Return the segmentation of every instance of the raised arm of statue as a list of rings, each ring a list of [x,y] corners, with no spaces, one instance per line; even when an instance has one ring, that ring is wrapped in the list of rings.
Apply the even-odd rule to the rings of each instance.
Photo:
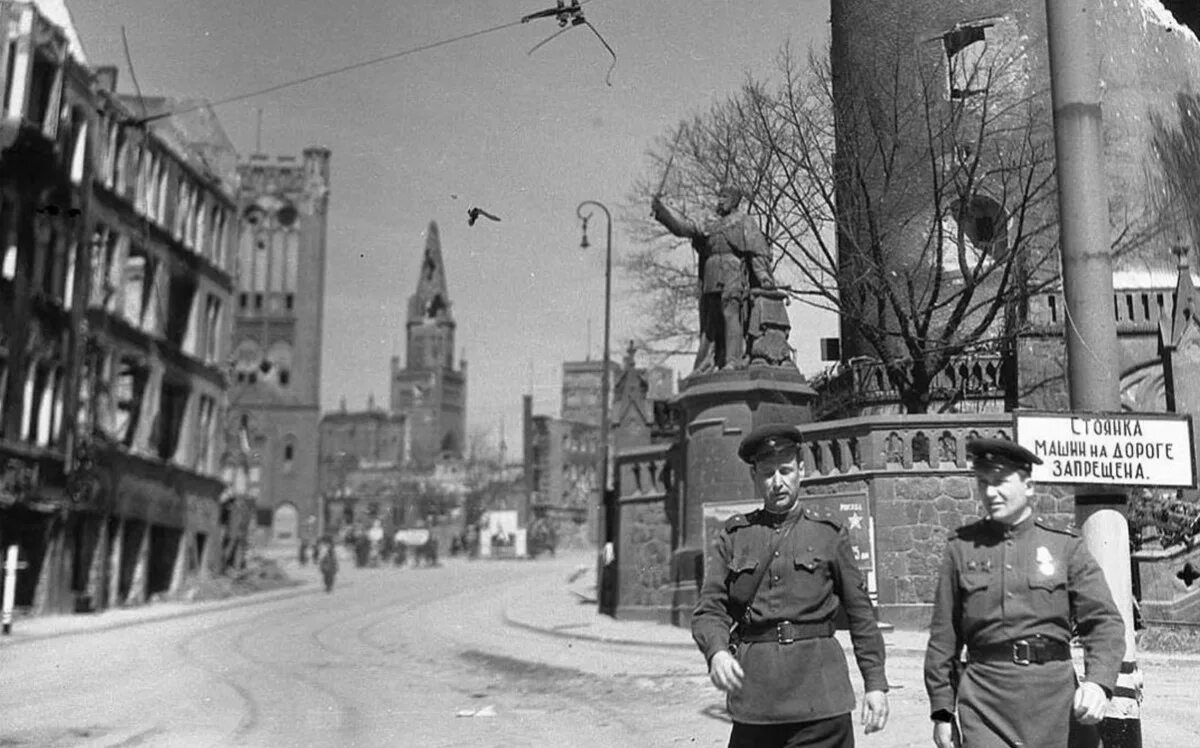
[[[652,214],[655,219],[674,235],[682,238],[695,239],[703,236],[703,232],[696,224],[681,213],[665,205],[657,195],[651,201]]]

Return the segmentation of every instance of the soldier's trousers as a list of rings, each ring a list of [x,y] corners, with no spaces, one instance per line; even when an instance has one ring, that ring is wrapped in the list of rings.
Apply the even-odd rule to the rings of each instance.
[[[852,719],[850,713],[833,717],[806,722],[774,724],[748,724],[735,722],[728,746],[732,748],[853,748],[855,744]]]

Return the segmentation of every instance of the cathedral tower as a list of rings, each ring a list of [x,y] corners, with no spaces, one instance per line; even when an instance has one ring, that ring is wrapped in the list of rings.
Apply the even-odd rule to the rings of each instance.
[[[454,364],[455,323],[448,294],[437,223],[431,222],[427,231],[426,242],[415,293],[409,298],[406,328],[406,361],[401,369],[399,357],[393,357],[391,364],[391,395],[390,408],[393,413],[407,415],[411,430],[411,460],[417,467],[427,467],[440,458],[462,459],[465,439],[466,361],[460,361],[457,370]]]
[[[275,539],[294,542],[302,522],[318,513],[318,483],[319,401],[330,152],[323,147],[306,148],[301,157],[252,155],[247,163],[239,164],[241,227],[237,267],[237,298],[234,331],[233,381],[230,391],[230,417],[248,432],[253,462],[249,491],[256,497],[259,529]]]

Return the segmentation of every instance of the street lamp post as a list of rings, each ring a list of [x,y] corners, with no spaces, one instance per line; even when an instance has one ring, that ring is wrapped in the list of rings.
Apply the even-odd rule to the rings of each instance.
[[[589,247],[587,232],[588,221],[593,214],[584,212],[585,207],[592,206],[603,211],[606,219],[606,236],[603,349],[601,383],[600,446],[600,504],[603,530],[600,539],[603,553],[598,578],[600,584],[599,605],[601,612],[611,614],[616,607],[611,595],[612,584],[607,584],[609,569],[614,559],[613,552],[616,539],[613,534],[614,514],[608,484],[609,462],[609,429],[610,369],[609,363],[611,307],[612,241],[612,216],[605,204],[592,200],[586,200],[577,205],[577,215],[582,221],[582,249]]]

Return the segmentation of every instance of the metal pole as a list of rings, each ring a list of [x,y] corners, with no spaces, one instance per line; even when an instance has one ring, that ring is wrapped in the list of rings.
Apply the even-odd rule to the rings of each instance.
[[[602,552],[598,578],[601,588],[599,598],[601,612],[612,614],[615,601],[605,599],[604,582],[607,567],[611,566],[616,542],[612,518],[613,510],[609,488],[609,406],[611,383],[609,360],[611,315],[612,233],[611,214],[605,204],[592,200],[585,200],[577,206],[577,216],[582,219],[584,232],[582,246],[588,247],[586,229],[590,215],[582,212],[586,206],[594,206],[604,212],[606,221],[605,296],[601,391],[599,480],[600,490],[599,512],[602,531],[599,536]]]
[[[1091,44],[1099,26],[1095,0],[1045,0],[1054,122],[1062,257],[1062,278],[1065,301],[1070,406],[1073,411],[1120,411],[1119,352],[1113,308],[1113,288],[1098,68]],[[1086,545],[1103,570],[1126,627],[1126,650],[1116,690],[1100,730],[1106,747],[1141,747],[1140,708],[1142,678],[1136,664],[1128,528],[1123,510],[1127,499],[1123,492],[1093,487],[1075,496],[1076,518]]]

